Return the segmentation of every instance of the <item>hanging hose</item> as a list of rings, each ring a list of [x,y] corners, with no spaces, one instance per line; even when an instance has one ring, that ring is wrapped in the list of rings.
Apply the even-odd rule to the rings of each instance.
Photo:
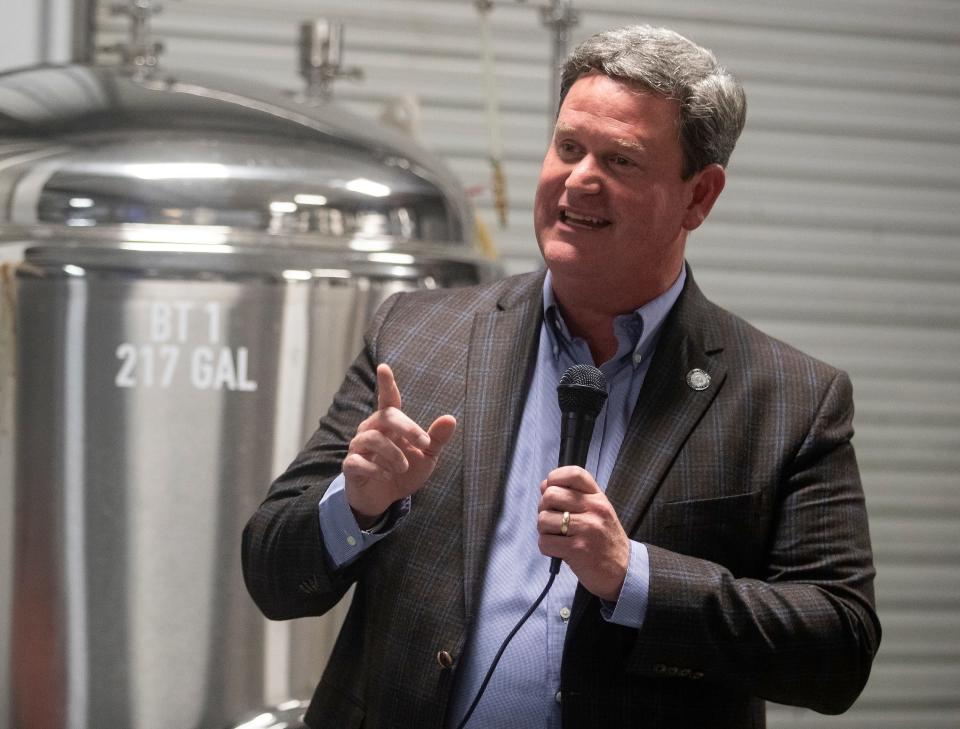
[[[483,85],[489,138],[493,201],[501,228],[506,228],[508,208],[505,177],[502,165],[502,142],[499,103],[495,73],[492,42],[490,35],[489,19],[494,0],[475,0],[479,15],[479,22]]]

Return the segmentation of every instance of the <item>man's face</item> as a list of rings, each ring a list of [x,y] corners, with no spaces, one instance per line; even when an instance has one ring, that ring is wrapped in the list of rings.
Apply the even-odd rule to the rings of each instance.
[[[687,231],[699,225],[706,213],[697,202],[703,191],[697,188],[700,172],[687,181],[682,179],[683,158],[678,131],[678,104],[594,72],[575,81],[561,107],[553,139],[543,163],[535,201],[534,223],[541,252],[558,285],[587,285],[608,296],[630,299],[637,306],[666,289],[680,272]],[[639,292],[648,294],[643,301],[633,301]]]

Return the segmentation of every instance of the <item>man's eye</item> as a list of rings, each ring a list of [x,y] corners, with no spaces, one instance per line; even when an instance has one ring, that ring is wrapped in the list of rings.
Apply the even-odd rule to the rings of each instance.
[[[633,161],[630,159],[621,155],[614,155],[611,159],[611,163],[615,166],[629,166],[633,165]]]

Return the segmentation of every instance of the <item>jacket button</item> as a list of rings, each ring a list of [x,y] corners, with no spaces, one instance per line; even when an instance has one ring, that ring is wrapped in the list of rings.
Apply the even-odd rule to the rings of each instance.
[[[704,677],[704,673],[701,671],[692,671],[690,675],[690,678],[694,680],[702,679]]]
[[[656,664],[654,667],[654,673],[662,675],[666,673],[667,667],[663,664]]]
[[[557,691],[555,694],[555,700],[557,704],[562,704],[562,698],[563,700],[562,691]]]
[[[449,652],[445,650],[440,650],[437,655],[437,661],[440,666],[445,669],[452,668],[454,661],[453,657]]]

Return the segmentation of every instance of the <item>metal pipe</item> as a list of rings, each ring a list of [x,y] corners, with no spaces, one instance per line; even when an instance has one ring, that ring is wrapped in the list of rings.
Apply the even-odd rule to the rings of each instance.
[[[162,6],[152,0],[129,0],[111,5],[110,13],[116,16],[127,15],[130,19],[129,41],[99,48],[104,53],[118,53],[121,57],[123,65],[137,78],[142,79],[149,77],[159,63],[159,57],[163,50],[163,43],[153,41],[151,29],[151,18],[162,11]]]
[[[363,77],[361,69],[353,67],[349,68],[343,65],[343,49],[344,27],[342,22],[329,20],[324,17],[302,22],[300,28],[299,57],[300,72],[307,84],[306,92],[307,96],[326,100],[332,96],[333,82],[341,78],[359,79]]]
[[[95,15],[96,5],[95,0],[73,0],[73,20],[71,46],[71,57],[74,63],[90,64],[94,62],[95,52]]]
[[[541,8],[541,16],[544,25],[554,32],[552,51],[550,98],[550,104],[548,108],[548,120],[549,130],[553,128],[554,122],[559,109],[560,79],[560,71],[568,53],[571,29],[579,24],[579,14],[574,10],[572,0],[552,0],[549,4]]]

